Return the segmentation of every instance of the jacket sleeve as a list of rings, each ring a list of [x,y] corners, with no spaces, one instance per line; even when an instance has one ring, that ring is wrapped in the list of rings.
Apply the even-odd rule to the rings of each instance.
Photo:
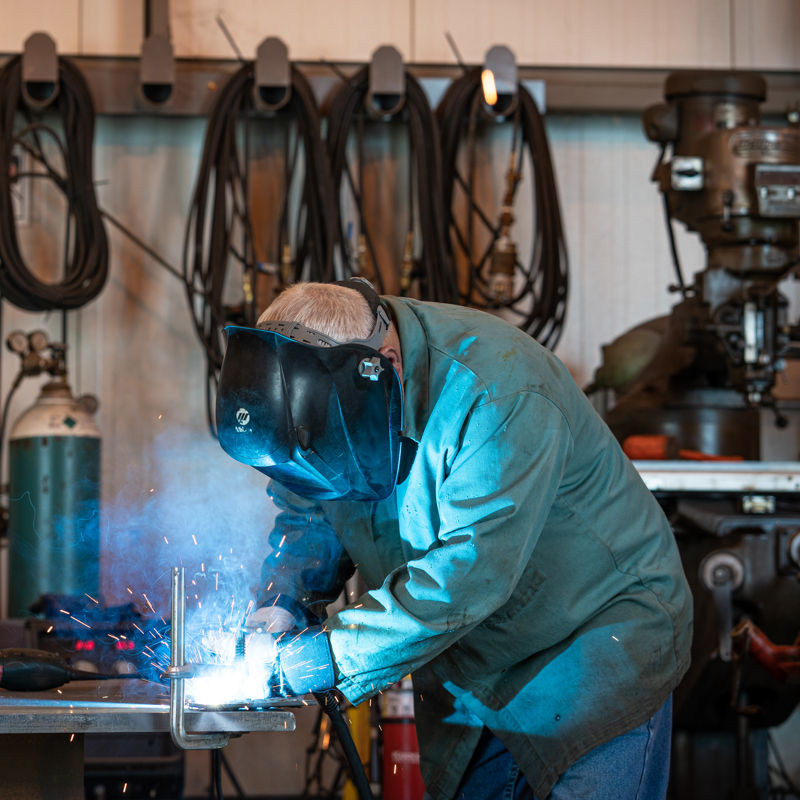
[[[352,702],[359,702],[432,659],[506,603],[531,557],[556,495],[574,444],[565,416],[550,400],[534,392],[522,392],[474,407],[454,439],[459,443],[448,473],[446,467],[435,499],[439,518],[438,543],[423,556],[398,568],[387,577],[381,588],[359,597],[360,608],[348,607],[326,623],[339,676],[336,684]]]
[[[278,509],[274,527],[268,540],[272,550],[263,562],[260,589],[257,600],[257,608],[274,604],[285,608],[310,623],[309,610],[313,616],[320,617],[325,606],[336,600],[348,579],[355,571],[353,564],[321,508],[313,501],[302,498],[272,480],[266,491]]]

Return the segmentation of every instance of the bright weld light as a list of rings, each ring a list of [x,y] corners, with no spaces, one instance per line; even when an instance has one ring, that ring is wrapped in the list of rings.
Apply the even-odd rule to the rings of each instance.
[[[489,106],[493,106],[497,103],[498,98],[495,79],[492,70],[486,69],[482,71],[481,77],[483,90],[485,101]]]
[[[267,683],[269,673],[262,665],[250,664],[239,664],[225,667],[224,672],[217,676],[200,676],[186,680],[186,692],[193,702],[199,705],[214,706],[249,703],[254,700],[259,700],[269,697],[270,693]]]

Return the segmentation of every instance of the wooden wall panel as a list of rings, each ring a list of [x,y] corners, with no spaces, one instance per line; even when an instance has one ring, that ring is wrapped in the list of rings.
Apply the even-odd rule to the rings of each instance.
[[[81,0],[26,0],[22,2],[15,0],[6,0],[2,4],[2,23],[0,27],[0,52],[15,53],[21,51],[24,42],[31,33],[38,31],[46,32],[56,41],[59,51],[63,53],[78,53],[80,49],[79,10]]]
[[[800,4],[794,0],[734,0],[732,60],[735,68],[752,69],[793,70],[800,69]]]
[[[287,3],[280,0],[240,0],[223,4],[212,0],[172,0],[171,16],[176,55],[186,57],[200,56],[229,58],[234,55],[215,18],[219,13],[245,57],[252,58],[258,44],[269,35],[280,36],[288,45],[291,58],[312,60],[322,58],[349,61],[367,60],[373,51],[382,44],[394,44],[407,59],[410,55],[410,0],[342,0],[334,3],[329,0],[306,0],[296,3]]]
[[[141,50],[144,28],[144,0],[80,0],[82,7],[81,19],[82,33],[81,38],[82,54],[91,55],[139,56]]]
[[[505,43],[514,51],[520,63],[550,65],[671,67],[680,66],[726,67],[730,59],[729,0],[676,0],[666,3],[650,0],[567,0],[555,3],[544,0],[500,0],[490,3],[479,0],[431,0],[417,5],[415,15],[415,59],[420,62],[453,62],[454,58],[444,36],[445,31],[452,33],[465,61],[479,63],[492,43]]]

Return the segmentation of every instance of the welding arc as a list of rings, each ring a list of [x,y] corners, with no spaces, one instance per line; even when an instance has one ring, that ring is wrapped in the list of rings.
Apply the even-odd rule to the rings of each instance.
[[[223,301],[230,261],[238,262],[243,272],[244,303],[238,324],[254,326],[258,315],[255,294],[258,265],[250,204],[251,128],[259,116],[253,100],[254,68],[252,61],[243,65],[220,90],[209,120],[194,194],[186,226],[183,253],[183,271],[193,323],[207,358],[207,414],[213,434],[213,396],[224,350],[222,328],[233,320]],[[333,241],[335,234],[330,213],[333,203],[327,158],[321,139],[319,114],[312,90],[300,72],[292,66],[290,99],[284,108],[270,114],[278,120],[296,120],[297,138],[293,146],[287,133],[285,150],[286,168],[283,208],[278,220],[277,261],[281,260],[284,246],[294,246],[291,274],[277,276],[282,285],[302,279],[325,282],[333,279]],[[292,187],[300,149],[303,153],[303,180],[298,203],[293,202]]]
[[[9,60],[0,73],[0,238],[0,293],[18,307],[30,311],[79,308],[95,298],[103,288],[107,277],[109,253],[106,233],[96,199],[93,181],[93,144],[95,113],[89,89],[81,72],[67,59],[59,58],[60,90],[53,104],[60,117],[64,138],[63,143],[56,129],[38,119],[34,120],[22,97],[21,56],[15,56]],[[38,279],[27,266],[20,251],[12,192],[19,178],[39,178],[51,181],[65,196],[68,204],[66,241],[64,251],[64,275],[59,283],[46,283]],[[12,158],[15,145],[19,145],[44,167],[44,172],[30,172],[12,177]],[[63,177],[50,162],[43,146],[44,137],[52,139],[63,160]],[[27,124],[15,129],[18,113],[25,119]]]
[[[313,694],[315,698],[330,719],[341,745],[351,772],[351,777],[359,796],[360,800],[374,800],[370,784],[347,724],[342,714],[337,697],[333,689],[325,692]]]
[[[408,209],[409,219],[418,217],[421,242],[420,296],[425,300],[454,303],[458,301],[457,287],[447,244],[445,221],[442,214],[441,159],[437,124],[423,89],[413,76],[405,72],[406,91],[405,102],[401,113],[408,123],[411,205],[416,198],[416,215],[413,207]],[[363,170],[363,129],[367,114],[365,103],[369,85],[369,69],[365,67],[339,89],[332,103],[328,119],[327,143],[333,181],[335,208],[334,219],[338,229],[338,243],[342,264],[347,277],[361,273],[349,246],[340,204],[345,186],[353,196],[359,218],[359,226],[371,258],[379,293],[384,293],[383,278],[388,274],[378,262],[372,234],[364,217],[365,198],[363,185],[354,179],[348,157],[348,143],[354,125],[359,139],[359,170]]]
[[[521,83],[517,86],[518,105],[512,146],[512,169],[521,174],[526,149],[530,158],[533,174],[529,182],[534,194],[535,216],[530,225],[534,235],[529,263],[516,265],[518,288],[509,300],[498,303],[490,292],[489,264],[494,245],[500,234],[500,226],[477,203],[474,170],[478,128],[482,113],[481,67],[469,71],[451,84],[437,110],[442,132],[442,148],[444,203],[447,225],[458,253],[466,263],[466,290],[461,293],[461,302],[483,309],[506,308],[516,325],[550,349],[555,347],[563,330],[568,294],[568,260],[554,171],[543,120],[531,95]],[[457,220],[457,183],[466,196],[468,206],[466,228]],[[489,233],[488,247],[479,250],[475,229],[475,218]],[[470,172],[465,179],[458,168],[458,158],[463,146]],[[519,136],[519,154],[514,160]]]

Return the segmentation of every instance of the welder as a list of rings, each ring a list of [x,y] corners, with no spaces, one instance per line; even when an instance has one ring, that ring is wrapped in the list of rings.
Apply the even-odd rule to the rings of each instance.
[[[217,416],[220,444],[230,455],[271,477],[268,492],[278,509],[256,610],[247,624],[275,634],[283,679],[294,694],[335,688],[358,704],[411,672],[423,776],[429,797],[436,800],[501,798],[654,800],[666,794],[671,728],[671,693],[688,667],[691,632],[691,599],[669,523],[608,430],[558,358],[519,330],[485,311],[377,295],[367,282],[353,279],[333,284],[297,284],[283,292],[262,315],[256,328],[231,327],[218,390]],[[329,619],[321,618],[356,568],[369,590]]]

